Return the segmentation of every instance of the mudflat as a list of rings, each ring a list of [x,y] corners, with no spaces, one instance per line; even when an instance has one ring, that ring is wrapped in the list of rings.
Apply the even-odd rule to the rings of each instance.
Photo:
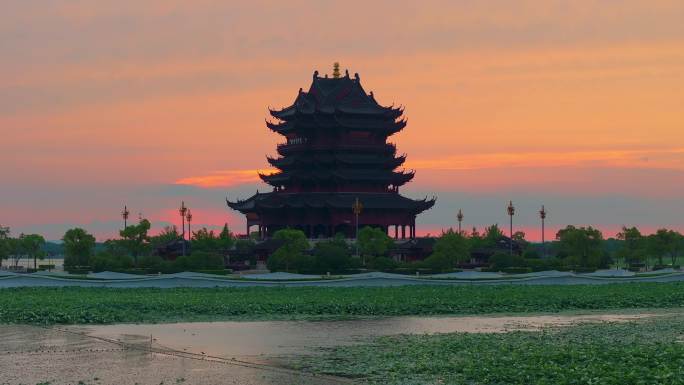
[[[20,325],[5,325],[0,327],[0,384],[23,384],[32,385],[48,382],[52,385],[63,384],[156,384],[244,384],[248,385],[283,384],[308,384],[353,383],[348,379],[318,376],[286,368],[280,364],[299,354],[315,354],[318,348],[363,343],[373,337],[384,335],[464,332],[469,333],[501,333],[516,330],[528,330],[552,326],[566,326],[589,322],[624,322],[658,315],[653,313],[635,314],[609,314],[469,317],[399,317],[336,321],[317,321],[208,322],[159,324],[122,324],[93,326],[43,327]]]
[[[67,384],[140,385],[177,384],[238,384],[243,385],[292,384],[316,385],[350,382],[345,380],[307,374],[259,363],[235,362],[207,357],[177,354],[155,343],[150,344],[149,339],[142,336],[121,336],[121,344],[58,329],[29,326],[4,325],[0,330],[0,384],[5,385],[23,384],[28,385],[44,384],[57,385]]]

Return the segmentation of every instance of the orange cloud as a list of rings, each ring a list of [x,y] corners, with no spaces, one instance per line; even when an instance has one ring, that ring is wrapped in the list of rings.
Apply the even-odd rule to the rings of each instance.
[[[606,168],[645,169],[662,169],[684,171],[684,147],[660,150],[645,149],[631,150],[605,150],[553,152],[528,152],[486,153],[457,155],[439,158],[429,158],[408,160],[405,165],[406,169],[423,170],[460,171],[504,168],[575,167],[583,168],[602,167]],[[260,182],[259,173],[269,174],[278,171],[272,168],[261,169],[221,170],[210,174],[178,179],[173,183],[179,185],[189,185],[203,188],[230,187],[242,184]]]
[[[472,170],[490,168],[507,167],[560,167],[565,166],[588,167],[638,168],[684,170],[684,148],[672,148],[674,149],[646,150],[607,150],[552,152],[528,152],[486,153],[457,155],[440,158],[408,160],[405,167],[418,170],[422,169],[443,170]]]
[[[277,171],[272,169],[252,169],[250,170],[230,170],[218,171],[209,175],[182,178],[174,182],[174,184],[181,185],[187,185],[205,188],[222,187],[229,187],[247,183],[251,183],[261,181],[257,174],[262,173],[266,173],[266,174]]]

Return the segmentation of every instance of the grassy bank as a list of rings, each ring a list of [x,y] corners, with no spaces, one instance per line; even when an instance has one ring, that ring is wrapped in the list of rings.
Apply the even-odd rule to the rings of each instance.
[[[684,283],[627,283],[606,285],[577,286],[413,286],[370,288],[327,288],[313,287],[291,288],[275,288],[147,289],[66,288],[21,288],[0,290],[0,323],[57,324],[91,324],[125,322],[156,322],[235,319],[310,319],[334,317],[421,315],[453,315],[631,309],[684,307]]]
[[[684,323],[673,317],[620,324],[616,323],[589,324],[562,329],[550,329],[539,332],[516,332],[496,334],[448,334],[381,337],[369,344],[334,348],[321,355],[306,358],[294,366],[316,372],[365,379],[372,384],[508,384],[512,385],[535,384],[539,385],[574,384],[626,385],[633,384],[684,384],[684,345],[680,340],[684,334]]]

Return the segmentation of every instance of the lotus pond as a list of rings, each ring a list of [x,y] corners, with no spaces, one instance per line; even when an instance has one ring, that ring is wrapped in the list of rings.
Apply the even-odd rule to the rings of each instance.
[[[595,286],[427,286],[329,288],[315,287],[186,288],[166,289],[139,288],[135,289],[91,288],[66,287],[62,288],[17,288],[0,290],[0,323],[51,324],[97,324],[138,322],[142,323],[247,319],[254,320],[277,319],[314,319],[414,315],[462,315],[508,313],[544,313],[548,312],[632,309],[667,309],[684,307],[684,283],[626,283]]]
[[[292,366],[314,372],[361,379],[371,384],[498,384],[522,385],[527,384],[546,385],[595,384],[608,385],[653,384],[684,384],[684,324],[676,317],[658,317],[651,319],[625,323],[586,324],[567,328],[550,328],[539,331],[523,331],[487,334],[470,334],[462,333],[427,335],[407,335],[379,337],[369,344],[345,346],[325,349],[323,354],[300,358]]]

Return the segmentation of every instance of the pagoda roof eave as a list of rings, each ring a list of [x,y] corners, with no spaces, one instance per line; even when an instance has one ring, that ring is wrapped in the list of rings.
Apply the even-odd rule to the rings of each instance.
[[[385,170],[375,170],[371,172],[362,173],[357,170],[351,170],[324,171],[310,171],[306,170],[284,171],[273,173],[268,175],[259,173],[259,177],[266,183],[276,186],[288,184],[293,180],[312,180],[325,181],[332,180],[355,181],[366,181],[381,182],[398,186],[403,185],[413,179],[415,175],[414,171],[406,172],[397,172]]]
[[[270,192],[272,193],[258,193],[247,199],[231,202],[226,199],[227,204],[230,208],[244,213],[267,210],[314,208],[321,208],[349,210],[357,197],[366,210],[407,210],[413,213],[417,214],[433,207],[437,198],[411,199],[395,193],[292,193]]]
[[[383,132],[389,135],[399,132],[408,125],[405,119],[397,121],[387,121],[355,122],[348,120],[340,119],[334,115],[334,124],[320,122],[314,117],[315,123],[301,123],[293,120],[277,123],[266,121],[266,126],[274,132],[281,134],[285,134],[302,130],[311,130],[318,127],[331,128],[340,128],[349,130],[378,132]]]
[[[307,165],[320,163],[321,164],[328,164],[339,163],[352,166],[367,165],[376,166],[380,166],[386,169],[395,169],[405,162],[407,156],[403,155],[397,157],[387,156],[378,156],[374,155],[370,156],[351,153],[334,154],[326,153],[319,153],[319,154],[304,156],[291,156],[274,158],[267,155],[267,162],[271,165],[278,168]]]

